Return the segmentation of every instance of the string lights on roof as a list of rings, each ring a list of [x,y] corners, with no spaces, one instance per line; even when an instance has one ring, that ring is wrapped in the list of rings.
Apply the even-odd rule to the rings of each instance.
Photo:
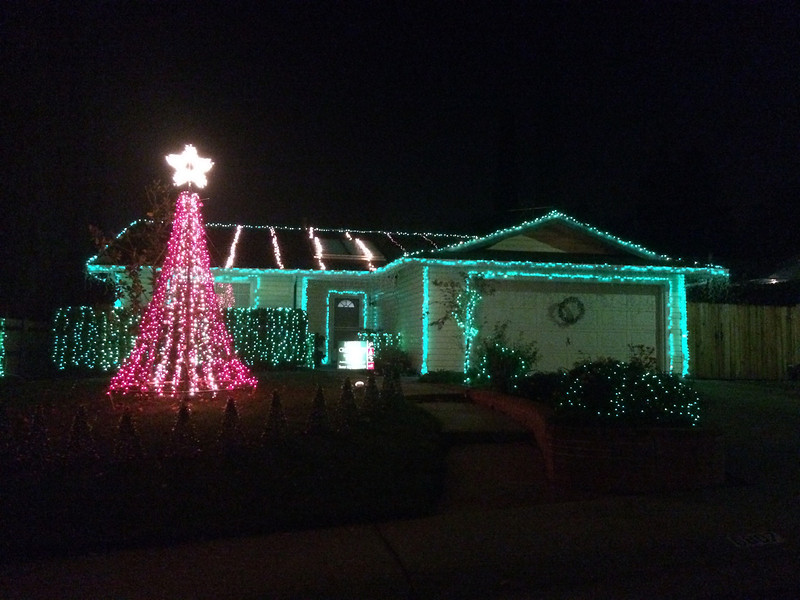
[[[228,258],[225,264],[225,268],[228,269],[232,268],[234,265],[237,245],[241,234],[242,228],[241,226],[237,226],[231,246]]]
[[[276,232],[274,227],[270,227],[270,231],[272,240],[272,244],[276,263],[281,270],[286,269],[282,261],[280,249]]]
[[[375,271],[376,269],[372,262],[373,258],[373,254],[367,247],[364,241],[359,238],[353,238],[356,244],[364,255],[369,271]]]
[[[401,250],[405,255],[406,253],[406,248],[401,245],[393,236],[392,233],[386,232],[385,233],[385,234],[394,245],[401,249]]]

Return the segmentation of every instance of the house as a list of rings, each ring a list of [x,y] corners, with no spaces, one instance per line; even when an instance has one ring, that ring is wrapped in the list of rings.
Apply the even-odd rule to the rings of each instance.
[[[536,341],[539,354],[538,370],[566,369],[585,357],[629,358],[635,345],[652,348],[659,369],[680,374],[688,374],[686,284],[728,277],[726,269],[711,265],[688,265],[620,239],[556,211],[540,218],[481,237],[445,234],[214,224],[205,226],[216,282],[230,285],[236,307],[300,307],[307,312],[310,331],[325,337],[323,364],[335,364],[338,347],[364,329],[402,334],[406,351],[419,372],[468,369],[473,346],[504,324],[508,343]],[[89,274],[124,277],[123,259],[111,260],[108,248],[87,262]],[[109,245],[124,247],[125,238],[148,224],[144,221],[132,224]]]

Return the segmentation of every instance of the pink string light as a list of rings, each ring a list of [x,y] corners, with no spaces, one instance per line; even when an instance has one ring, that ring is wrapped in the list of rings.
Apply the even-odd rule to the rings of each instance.
[[[255,388],[257,381],[234,353],[232,339],[225,326],[215,290],[198,195],[183,191],[179,196],[165,261],[156,283],[154,293],[142,319],[139,334],[132,351],[110,383],[109,394],[153,394],[163,396],[248,388]]]

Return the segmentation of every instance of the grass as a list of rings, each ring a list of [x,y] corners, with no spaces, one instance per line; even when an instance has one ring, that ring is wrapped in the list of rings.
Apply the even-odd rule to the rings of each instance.
[[[264,374],[256,394],[236,399],[242,428],[249,443],[231,454],[222,452],[217,442],[227,396],[193,402],[191,420],[203,452],[192,458],[169,456],[166,451],[179,404],[174,401],[155,400],[111,402],[105,395],[106,379],[67,379],[6,384],[0,390],[15,447],[22,446],[32,413],[42,407],[53,456],[47,461],[33,461],[7,457],[0,464],[0,560],[7,560],[269,532],[432,513],[441,492],[444,470],[444,450],[436,421],[409,403],[400,403],[370,418],[363,417],[349,433],[303,434],[317,385],[322,385],[330,414],[338,402],[342,376],[333,372]],[[86,407],[99,458],[64,459],[71,424],[78,406]],[[146,455],[143,459],[116,462],[111,459],[118,421],[125,408],[132,413]],[[259,440],[266,423],[273,388],[280,392],[291,434],[286,439],[264,444]]]

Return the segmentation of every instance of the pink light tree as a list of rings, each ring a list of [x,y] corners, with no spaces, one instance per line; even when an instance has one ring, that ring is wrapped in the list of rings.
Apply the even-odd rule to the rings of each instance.
[[[156,282],[153,296],[144,313],[134,348],[110,382],[108,394],[145,394],[161,396],[186,395],[237,389],[254,389],[258,382],[235,354],[231,337],[225,326],[214,284],[201,210],[202,203],[197,193],[182,191],[178,198],[165,260]],[[174,181],[177,186],[186,183],[203,187],[206,182],[205,174],[213,164],[209,159],[199,158],[193,146],[187,146],[182,155],[168,155],[167,160],[176,170]]]

